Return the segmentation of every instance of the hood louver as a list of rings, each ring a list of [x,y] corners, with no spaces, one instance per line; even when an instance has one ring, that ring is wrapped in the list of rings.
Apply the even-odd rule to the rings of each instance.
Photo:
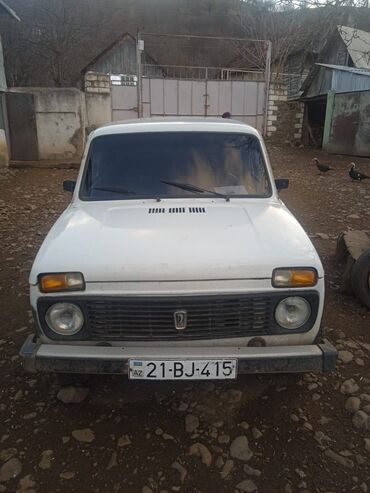
[[[179,214],[190,213],[195,214],[206,213],[206,209],[203,207],[191,207],[187,208],[183,207],[177,207],[175,208],[167,208],[169,209],[161,208],[149,208],[148,211],[149,214],[163,214],[167,213],[174,214]]]

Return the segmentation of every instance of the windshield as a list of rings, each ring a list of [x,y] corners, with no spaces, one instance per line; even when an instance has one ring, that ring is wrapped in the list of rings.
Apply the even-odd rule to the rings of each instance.
[[[92,140],[81,186],[80,199],[85,200],[114,200],[148,198],[208,197],[212,196],[265,197],[270,196],[270,187],[264,159],[259,141],[255,136],[246,134],[211,132],[155,132],[149,133],[118,134],[98,137]]]

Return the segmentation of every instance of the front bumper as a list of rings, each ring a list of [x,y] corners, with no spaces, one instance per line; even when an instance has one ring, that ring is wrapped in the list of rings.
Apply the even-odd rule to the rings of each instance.
[[[243,347],[121,347],[49,344],[39,343],[34,335],[29,335],[22,347],[20,353],[26,370],[33,371],[92,374],[128,374],[128,359],[176,360],[197,359],[238,359],[238,374],[253,373],[293,373],[330,371],[334,369],[337,356],[337,350],[327,340],[320,344],[293,346]]]

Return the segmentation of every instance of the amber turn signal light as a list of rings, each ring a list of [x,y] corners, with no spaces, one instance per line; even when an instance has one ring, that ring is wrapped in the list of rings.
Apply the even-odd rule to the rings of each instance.
[[[316,285],[318,277],[316,269],[312,268],[302,268],[294,269],[284,268],[280,268],[273,271],[272,280],[272,285],[277,288],[297,287],[311,287]]]
[[[71,273],[62,273],[40,274],[38,278],[39,286],[41,292],[47,293],[67,291],[77,291],[84,290],[85,286],[84,279],[82,273],[73,272]]]

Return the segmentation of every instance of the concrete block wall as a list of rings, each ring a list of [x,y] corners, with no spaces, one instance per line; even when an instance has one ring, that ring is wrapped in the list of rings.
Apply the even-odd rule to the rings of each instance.
[[[38,155],[40,160],[68,160],[75,161],[80,159],[83,152],[85,141],[85,124],[86,116],[84,94],[76,88],[41,88],[23,87],[21,88],[12,88],[10,92],[26,93],[33,94],[37,136]]]
[[[287,89],[285,85],[280,83],[272,82],[270,86],[268,101],[267,122],[267,136],[269,140],[281,143],[296,143],[301,141],[302,133],[304,107],[303,103],[295,101],[288,101]]]
[[[87,93],[110,94],[110,79],[109,75],[101,73],[93,72],[86,72],[84,79],[84,84],[85,92]]]

